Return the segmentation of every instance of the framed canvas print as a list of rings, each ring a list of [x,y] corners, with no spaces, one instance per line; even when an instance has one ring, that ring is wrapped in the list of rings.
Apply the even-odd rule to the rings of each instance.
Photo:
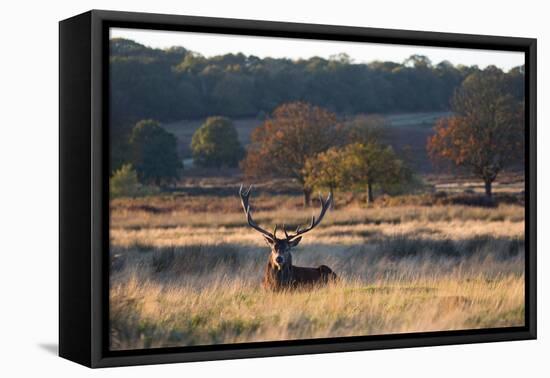
[[[99,367],[529,339],[536,338],[536,151],[536,43],[534,39],[103,11],[92,11],[60,22],[60,356],[88,366]]]

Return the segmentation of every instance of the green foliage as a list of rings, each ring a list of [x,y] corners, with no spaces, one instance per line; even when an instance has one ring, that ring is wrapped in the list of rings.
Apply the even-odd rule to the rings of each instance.
[[[410,170],[401,159],[399,159],[390,146],[385,146],[375,142],[364,143],[355,143],[342,147],[335,147],[319,154],[312,159],[308,160],[304,169],[307,184],[315,188],[324,188],[344,190],[357,189],[367,189],[367,201],[373,201],[373,187],[387,194],[399,194],[413,189],[414,186],[419,184]]]
[[[271,113],[279,104],[301,100],[323,107],[340,114],[405,112],[418,111],[448,111],[451,97],[464,78],[473,72],[480,71],[477,67],[455,66],[447,61],[434,65],[424,56],[413,56],[402,63],[386,62],[356,63],[344,54],[328,59],[314,57],[295,61],[283,58],[259,58],[252,55],[228,54],[207,58],[182,47],[162,50],[150,48],[128,40],[114,39],[111,43],[111,66],[112,120],[116,127],[126,127],[140,119],[154,118],[164,122],[185,119],[197,119],[216,114],[229,117],[254,117],[261,112]],[[515,88],[518,95],[522,95],[523,71],[519,68],[510,73],[509,84]]]
[[[378,143],[371,143],[364,144],[353,144],[349,146],[346,152],[350,161],[353,183],[356,185],[377,186],[382,191],[389,194],[398,192],[401,187],[412,180],[412,172],[401,159],[398,158],[391,146],[384,146]]]
[[[110,179],[109,187],[110,189],[110,194],[112,198],[119,197],[132,197],[137,195],[139,191],[139,184],[137,174],[133,168],[131,164],[125,164],[118,168]]]
[[[209,117],[205,122],[193,135],[191,146],[193,154],[194,163],[203,167],[213,167],[217,168],[224,167],[236,167],[244,155],[244,150],[238,138],[237,132],[233,124],[229,119],[222,117]]]
[[[177,145],[175,136],[169,133],[160,126],[158,122],[151,120],[142,120],[135,125],[130,138],[130,145],[132,161],[133,165],[136,169],[139,181],[146,184],[154,184],[158,186],[163,183],[170,182],[177,179],[179,170],[183,167],[177,153]]]
[[[307,160],[303,170],[305,178],[306,185],[311,188],[318,189],[328,189],[329,191],[340,190],[345,190],[350,183],[351,173],[346,164],[346,158],[342,148],[333,147]]]

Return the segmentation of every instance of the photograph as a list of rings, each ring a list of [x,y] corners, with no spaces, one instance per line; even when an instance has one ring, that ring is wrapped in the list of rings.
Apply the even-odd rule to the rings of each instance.
[[[526,164],[525,52],[175,31],[110,27],[108,51],[108,252],[108,350],[127,351],[167,348],[411,334],[431,332],[498,329],[526,326]]]

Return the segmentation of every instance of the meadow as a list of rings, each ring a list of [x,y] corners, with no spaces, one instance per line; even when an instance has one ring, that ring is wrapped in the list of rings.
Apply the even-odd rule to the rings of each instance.
[[[477,198],[475,182],[465,195],[464,183],[443,183],[456,192],[439,192],[388,198],[381,197],[369,208],[353,193],[337,193],[335,209],[329,212],[319,227],[307,235],[293,252],[294,265],[315,267],[321,264],[329,265],[341,279],[338,283],[309,290],[270,292],[261,288],[261,279],[269,250],[258,233],[247,227],[237,194],[238,183],[230,179],[189,181],[172,193],[139,198],[121,198],[111,201],[111,266],[110,299],[111,345],[112,350],[349,336],[519,326],[524,323],[524,209],[517,182],[508,183],[512,191],[504,196],[504,184],[500,187],[503,197],[496,206],[472,206],[470,199]],[[290,226],[305,223],[318,208],[302,209],[300,197],[283,188],[276,192],[266,185],[258,187],[251,200],[255,210],[254,219],[266,227],[284,223]]]

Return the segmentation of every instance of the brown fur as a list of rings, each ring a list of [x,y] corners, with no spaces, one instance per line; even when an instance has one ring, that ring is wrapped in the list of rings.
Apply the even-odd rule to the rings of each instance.
[[[252,228],[261,233],[271,250],[270,256],[264,272],[263,285],[266,289],[277,290],[293,289],[307,287],[312,287],[315,285],[324,285],[337,280],[337,276],[329,267],[322,265],[317,268],[298,267],[292,264],[292,258],[291,249],[297,246],[302,239],[302,235],[314,229],[322,220],[326,212],[330,207],[332,203],[332,194],[331,192],[325,201],[320,195],[321,210],[318,217],[313,216],[310,224],[307,228],[298,227],[294,233],[289,234],[285,226],[282,227],[285,235],[283,239],[277,238],[277,225],[272,233],[262,228],[253,220],[249,202],[250,194],[252,187],[245,191],[241,185],[239,192],[241,199],[241,203],[246,216],[248,225]]]
[[[263,285],[265,289],[277,291],[282,290],[304,288],[312,287],[316,285],[325,285],[331,282],[336,282],[338,279],[337,275],[328,267],[326,265],[322,265],[316,268],[301,267],[292,265],[285,266],[279,270],[270,260],[265,269],[263,281]]]

